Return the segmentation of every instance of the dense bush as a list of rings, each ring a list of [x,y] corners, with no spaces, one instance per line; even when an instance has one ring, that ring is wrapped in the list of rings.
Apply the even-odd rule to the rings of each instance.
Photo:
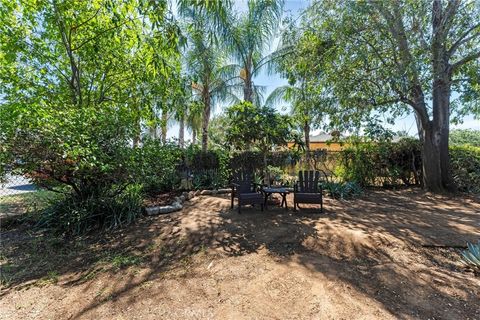
[[[209,150],[205,152],[202,151],[199,146],[191,145],[185,150],[185,160],[181,167],[183,171],[181,175],[188,176],[192,179],[192,187],[195,189],[217,189],[226,186],[230,177],[229,160],[229,155],[226,150],[218,149]]]
[[[178,166],[184,161],[185,155],[185,151],[178,147],[178,145],[171,143],[162,144],[159,140],[146,140],[142,147],[135,148],[135,162],[134,166],[136,175],[135,180],[139,183],[143,184],[143,189],[147,194],[151,194],[165,191],[169,191],[178,188],[180,184],[181,177],[178,172]]]
[[[119,192],[111,195],[104,193],[83,199],[80,199],[72,194],[65,195],[61,200],[54,202],[51,206],[44,210],[38,223],[39,226],[51,228],[57,233],[65,235],[77,235],[86,233],[94,229],[110,229],[131,223],[137,219],[141,214],[141,208],[143,196],[141,186],[132,184]]]
[[[354,181],[363,186],[383,185],[383,186],[403,184],[405,185],[420,184],[421,178],[421,154],[419,141],[412,139],[403,139],[398,142],[369,142],[357,143],[343,150],[340,159],[340,165],[337,169],[337,174],[345,181]]]
[[[449,139],[450,145],[454,146],[457,145],[468,145],[476,147],[480,147],[480,130],[464,129],[456,129],[451,131],[449,135]]]
[[[450,146],[450,151],[452,174],[455,182],[460,191],[469,192],[480,193],[480,148],[471,146]]]

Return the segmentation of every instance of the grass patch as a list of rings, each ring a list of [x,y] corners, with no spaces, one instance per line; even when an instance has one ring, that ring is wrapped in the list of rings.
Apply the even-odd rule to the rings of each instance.
[[[49,271],[46,276],[42,278],[36,282],[36,285],[40,286],[40,287],[52,284],[56,284],[58,282],[59,274],[58,272],[54,271]]]
[[[142,258],[138,256],[132,255],[118,254],[120,255],[115,255],[111,258],[111,262],[112,266],[116,269],[120,269],[128,267],[133,266],[139,265],[142,261]]]
[[[32,212],[37,212],[46,208],[50,202],[52,200],[59,195],[51,191],[43,190],[37,190],[39,191],[30,192],[19,194],[14,195],[0,196],[0,214],[22,214]]]

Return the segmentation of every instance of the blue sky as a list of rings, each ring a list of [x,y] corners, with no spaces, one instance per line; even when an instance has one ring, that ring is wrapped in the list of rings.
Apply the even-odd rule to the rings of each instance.
[[[265,97],[276,88],[287,84],[286,80],[276,74],[272,75],[268,75],[267,73],[263,73],[254,79],[254,83],[257,85],[265,86],[266,90]],[[394,125],[390,125],[385,122],[385,127],[389,128],[395,131],[405,131],[412,135],[416,135],[417,131],[413,114],[410,114],[404,117],[397,118]],[[291,14],[296,16],[309,5],[310,1],[306,0],[285,0],[285,15]],[[456,125],[451,125],[451,128],[460,128],[464,129],[468,128],[473,129],[480,130],[480,120],[472,118],[474,116],[466,116],[464,119],[462,124]],[[236,0],[234,3],[237,11],[245,11],[247,7],[247,0]],[[169,130],[168,137],[178,137],[178,125],[173,125]],[[214,114],[218,114],[222,111],[220,106],[214,109]],[[278,39],[275,39],[272,43],[272,50],[274,49]],[[190,138],[190,134],[186,132],[187,139]],[[316,134],[320,131],[317,131],[312,134]]]

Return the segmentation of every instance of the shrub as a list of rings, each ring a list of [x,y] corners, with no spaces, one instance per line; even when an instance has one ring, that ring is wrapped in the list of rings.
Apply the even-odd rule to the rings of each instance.
[[[478,147],[480,147],[480,130],[464,129],[455,129],[450,131],[449,138],[450,145],[468,145]]]
[[[361,195],[363,191],[361,187],[358,183],[354,182],[325,182],[322,186],[325,191],[334,199],[345,199],[355,197]]]
[[[188,172],[191,174],[193,187],[195,189],[217,189],[226,185],[230,176],[229,159],[229,155],[227,151],[220,149],[209,150],[206,152],[201,151],[198,146],[191,146],[186,149],[185,162],[182,166],[183,170]]]
[[[468,249],[463,251],[462,254],[462,259],[464,263],[480,271],[480,242],[479,240],[478,244],[467,243]]]
[[[226,185],[226,180],[223,176],[221,170],[211,169],[209,170],[197,170],[192,173],[192,184],[194,189],[218,189]]]
[[[394,185],[403,184],[407,185],[420,184],[421,170],[421,161],[420,144],[418,140],[412,139],[403,139],[397,142],[369,142],[357,143],[341,152],[340,163],[340,167],[336,170],[340,177],[345,181],[354,181],[363,186],[382,185]]]
[[[375,145],[371,143],[364,143],[362,144],[358,144],[352,147],[347,148],[342,151],[341,164],[341,168],[338,172],[344,181],[354,181],[364,186],[375,184],[376,173],[375,166],[375,157],[377,154],[377,150]]]
[[[184,158],[184,151],[175,144],[171,143],[162,144],[159,140],[146,140],[142,147],[135,148],[135,162],[133,165],[136,175],[135,180],[139,183],[143,184],[144,191],[149,194],[173,190],[179,187],[181,178],[178,172],[178,167],[182,162]]]
[[[457,187],[458,187],[460,191],[478,193],[480,193],[480,148],[471,146],[452,146],[450,149],[451,165],[453,178]]]
[[[130,146],[131,137],[134,136],[134,127],[129,125],[134,120],[131,115],[116,107],[112,106],[96,110],[89,108],[72,108],[66,106],[54,113],[46,113],[36,118],[13,117],[11,121],[19,127],[13,131],[7,131],[1,136],[3,152],[9,155],[11,168],[20,174],[26,175],[38,185],[63,194],[58,201],[49,207],[40,219],[40,225],[53,227],[60,233],[72,234],[81,233],[96,227],[111,227],[131,222],[140,210],[141,187],[135,184],[137,170],[136,149]]]
[[[67,235],[77,235],[84,234],[94,229],[110,229],[131,223],[137,219],[141,214],[142,196],[142,187],[139,185],[129,185],[119,192],[116,189],[113,194],[106,194],[97,195],[84,199],[80,199],[72,194],[67,195],[62,199],[54,203],[44,211],[38,223],[38,226],[51,228],[57,233]]]

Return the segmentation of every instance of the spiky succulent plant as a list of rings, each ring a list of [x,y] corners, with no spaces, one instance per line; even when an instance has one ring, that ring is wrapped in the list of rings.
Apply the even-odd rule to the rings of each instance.
[[[480,270],[480,239],[477,244],[469,243],[467,243],[467,245],[468,249],[463,251],[462,254],[463,261],[468,265],[479,270]]]

